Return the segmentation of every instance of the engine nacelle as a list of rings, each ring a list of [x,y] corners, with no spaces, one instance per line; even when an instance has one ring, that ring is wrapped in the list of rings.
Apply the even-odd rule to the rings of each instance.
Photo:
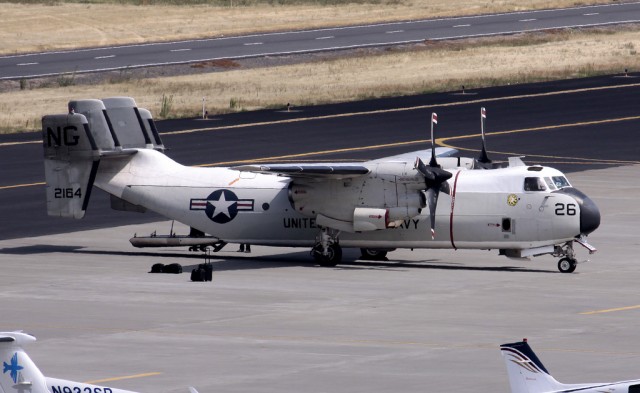
[[[354,210],[353,223],[354,231],[359,232],[385,229],[388,227],[389,219],[389,213],[387,209],[371,208],[355,208]]]
[[[384,209],[378,208],[355,208],[353,218],[353,227],[355,232],[360,232],[378,230],[397,227],[405,220],[418,216],[422,209],[415,207],[395,207],[393,208]]]

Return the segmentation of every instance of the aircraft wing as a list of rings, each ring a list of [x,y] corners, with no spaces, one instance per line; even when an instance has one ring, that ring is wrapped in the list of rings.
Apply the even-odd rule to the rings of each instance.
[[[246,165],[234,167],[232,169],[259,173],[274,174],[291,177],[298,178],[338,179],[357,176],[365,175],[369,173],[370,169],[365,166],[357,164],[341,163],[335,164],[274,164],[252,165]]]
[[[236,170],[267,174],[274,174],[296,178],[319,179],[340,179],[365,175],[371,172],[371,164],[376,164],[382,162],[414,162],[417,156],[425,161],[429,161],[431,157],[431,149],[424,149],[426,150],[415,151],[394,156],[377,159],[362,164],[344,163],[330,163],[322,164],[318,163],[262,164],[237,166],[232,168]],[[452,148],[440,147],[436,147],[436,157],[450,157],[459,151]]]
[[[431,157],[431,149],[426,149],[424,150],[420,150],[382,158],[370,161],[367,163],[390,162],[396,161],[399,162],[415,162],[416,157],[420,157],[424,162],[428,162]],[[437,158],[444,157],[450,157],[458,153],[457,149],[445,147],[436,147],[435,149]]]

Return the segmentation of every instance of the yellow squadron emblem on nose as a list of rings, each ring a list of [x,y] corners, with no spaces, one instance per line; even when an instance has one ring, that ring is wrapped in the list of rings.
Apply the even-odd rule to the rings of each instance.
[[[518,202],[519,198],[514,194],[510,194],[509,196],[508,194],[507,202],[509,206],[516,206],[516,205]]]

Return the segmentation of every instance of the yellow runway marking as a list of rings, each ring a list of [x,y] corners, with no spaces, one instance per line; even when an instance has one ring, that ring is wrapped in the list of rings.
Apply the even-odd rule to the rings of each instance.
[[[440,107],[438,108],[493,102],[560,95],[579,93],[593,91],[597,91],[618,89],[634,87],[639,87],[640,83],[617,86],[606,86],[542,93],[500,97],[478,99],[474,100],[435,104],[423,105],[401,108],[397,108],[338,114],[271,121],[241,124],[237,125],[199,128],[194,129],[160,133],[160,135],[173,135],[186,134],[200,132],[226,130],[252,127],[257,126],[295,123],[316,120],[340,118],[358,116],[363,116],[375,114],[391,113],[416,110]],[[12,142],[0,143],[0,147],[10,146],[24,144],[43,143],[40,141],[27,141],[23,142]]]
[[[266,157],[243,160],[221,162],[195,165],[199,167],[230,165],[234,165],[241,164],[271,161],[289,160],[293,158],[307,157],[316,155],[320,155],[337,153],[361,151],[368,150],[409,145],[428,142],[431,140],[415,140],[413,141],[392,143],[359,147],[310,152],[293,154],[287,155]]]
[[[43,142],[39,140],[35,140],[37,141],[28,141],[14,142],[10,142],[0,143],[0,147],[3,147],[16,145],[35,144],[40,144]]]
[[[629,310],[640,309],[640,305],[636,305],[634,306],[630,306],[624,307],[607,309],[584,312],[579,313],[582,315],[589,315],[605,313],[621,311],[625,311]]]
[[[151,373],[146,373],[126,376],[109,378],[90,381],[85,382],[85,383],[90,384],[95,384],[123,380],[130,379],[154,376],[162,374],[161,372],[149,372]]]
[[[47,184],[43,182],[39,182],[37,183],[21,184],[5,186],[0,186],[0,190],[16,188],[28,187],[35,186],[43,185]]]
[[[484,134],[488,136],[495,135],[501,135],[525,132],[553,130],[572,127],[597,125],[635,120],[640,120],[640,116],[627,117],[586,122],[568,123],[564,124],[538,127],[512,130],[486,133]],[[584,158],[578,157],[555,156],[547,155],[542,155],[526,154],[526,156],[531,157],[578,160],[585,161],[592,161],[604,163],[636,164],[640,163],[640,161],[610,160]],[[465,135],[441,138],[436,138],[436,145],[453,148],[463,151],[479,151],[479,149],[473,149],[457,147],[447,143],[447,141],[472,138],[479,138],[482,134],[470,134]],[[517,156],[525,153],[491,151],[491,153]]]
[[[234,165],[260,162],[275,161],[282,161],[313,156],[340,153],[362,151],[427,143],[429,139],[416,140],[359,147],[317,151],[278,156],[274,156],[241,160],[193,165],[199,167]],[[586,122],[569,123],[557,125],[502,131],[486,133],[487,136],[511,134],[516,133],[554,130],[571,127],[596,125],[635,120],[640,120],[640,116],[620,118]],[[544,155],[539,155],[511,152],[504,152],[490,151],[491,153],[517,156],[523,154],[529,157],[584,161],[591,163],[618,164],[639,164],[640,161],[634,161],[616,160]],[[473,149],[457,147],[448,143],[448,141],[480,137],[480,134],[470,134],[436,139],[436,145],[453,148],[463,151],[478,151],[477,149]],[[4,186],[0,186],[0,190],[43,185],[47,183],[39,182],[40,183],[23,184]],[[254,125],[262,123],[254,123]]]
[[[215,131],[229,129],[245,128],[255,126],[285,124],[316,120],[339,118],[367,115],[389,113],[418,110],[430,108],[440,108],[466,105],[490,102],[494,102],[560,95],[614,89],[632,87],[639,87],[640,83],[618,86],[607,86],[552,92],[500,97],[488,98],[474,100],[435,104],[413,106],[411,107],[386,109],[369,111],[346,113],[321,116],[290,119],[236,125],[194,129],[163,133],[160,135],[172,135],[211,131]]]

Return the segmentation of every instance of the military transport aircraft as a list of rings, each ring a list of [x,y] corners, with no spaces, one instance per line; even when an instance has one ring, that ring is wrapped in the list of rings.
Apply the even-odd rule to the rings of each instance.
[[[593,251],[585,237],[600,225],[600,213],[594,202],[571,185],[564,174],[555,169],[541,166],[527,166],[518,158],[511,158],[507,167],[496,165],[488,159],[484,145],[481,159],[453,157],[454,149],[434,148],[361,163],[311,164],[268,164],[221,168],[199,168],[180,165],[163,153],[164,147],[149,111],[138,108],[132,98],[118,97],[99,100],[70,101],[68,114],[43,116],[43,132],[48,215],[81,218],[85,215],[93,185],[111,194],[112,209],[143,212],[148,209],[190,226],[193,232],[189,237],[133,238],[132,243],[138,246],[213,244],[217,250],[229,242],[273,246],[311,247],[314,259],[322,266],[334,266],[341,261],[343,247],[359,247],[367,257],[379,257],[396,248],[495,249],[507,257],[524,258],[546,254],[561,257],[558,266],[561,272],[574,272],[577,262],[573,247],[575,241]],[[434,112],[431,121],[432,140],[437,117]]]
[[[22,393],[26,392],[33,393],[136,393],[125,390],[60,379],[45,377],[22,347],[26,344],[36,341],[36,337],[20,332],[0,332],[0,358],[3,362],[2,375],[0,375],[0,392],[9,393]],[[194,388],[188,388],[193,393],[197,393]]]
[[[557,381],[552,377],[528,344],[526,338],[523,341],[509,344],[504,344],[500,347],[506,366],[512,393],[556,393],[569,392],[592,393],[616,392],[623,393],[636,393],[640,392],[640,380],[633,380],[610,383],[564,384]]]

